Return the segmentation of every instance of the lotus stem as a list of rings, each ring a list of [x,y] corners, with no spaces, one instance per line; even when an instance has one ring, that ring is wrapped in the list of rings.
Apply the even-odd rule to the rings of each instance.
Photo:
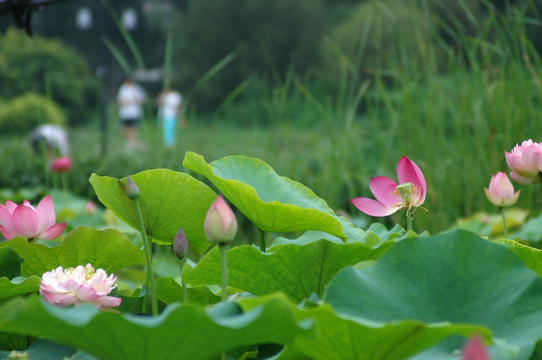
[[[502,214],[503,226],[503,230],[504,238],[508,238],[507,224],[506,221],[506,212],[504,207],[502,207],[501,210]]]
[[[266,247],[265,240],[266,236],[265,232],[260,229],[258,229],[260,237],[260,241],[259,242],[260,246],[260,250],[265,253],[266,251]]]
[[[157,302],[156,291],[153,272],[152,259],[152,240],[147,235],[145,228],[142,214],[139,203],[137,198],[133,199],[137,214],[143,240],[146,259],[147,271],[147,286],[150,290],[152,311],[153,316],[158,315],[158,309]]]
[[[221,296],[222,301],[226,301],[227,299],[227,291],[228,293],[227,286],[227,261],[226,244],[224,243],[219,243],[218,245],[220,250],[221,260],[222,283],[222,298]]]
[[[412,229],[412,219],[413,217],[412,212],[411,210],[407,210],[407,215],[406,213],[407,221],[407,233],[411,231]]]
[[[181,260],[180,267],[181,284],[182,288],[182,302],[183,304],[187,304],[188,302],[188,297],[186,285],[184,282],[184,280],[182,274],[183,268],[186,262],[186,256],[185,258]]]

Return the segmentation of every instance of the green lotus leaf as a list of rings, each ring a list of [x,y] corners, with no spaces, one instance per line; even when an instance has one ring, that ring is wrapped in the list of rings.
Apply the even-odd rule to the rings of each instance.
[[[528,267],[535,271],[539,276],[542,276],[542,250],[530,247],[517,242],[512,240],[503,239],[499,239],[494,241],[494,242],[505,246],[518,255]]]
[[[343,268],[363,261],[376,259],[391,246],[391,242],[376,249],[372,249],[361,243],[337,243],[325,240],[318,240],[301,245],[293,244],[271,246],[266,254],[253,246],[245,245],[232,248],[227,251],[228,277],[228,285],[251,293],[255,295],[263,295],[279,291],[283,292],[294,301],[300,301],[314,294],[319,296],[323,294],[324,288],[339,271]],[[214,248],[193,268],[185,268],[183,272],[184,280],[192,286],[221,284],[221,269],[219,248]]]
[[[187,151],[183,164],[186,168],[207,178],[232,204],[261,230],[271,232],[284,232],[314,230],[321,230],[345,240],[346,236],[341,223],[325,201],[315,195],[313,191],[302,184],[276,174],[270,166],[258,159],[242,156],[229,156],[212,162],[208,164],[201,155]]]
[[[167,304],[171,304],[175,302],[182,302],[182,287],[176,280],[170,277],[161,277],[161,278],[156,279],[157,298]],[[200,286],[192,288],[192,287],[187,288],[188,302],[190,304],[208,305],[216,303],[220,301],[220,297],[213,294],[207,287]]]
[[[13,250],[8,247],[0,247],[0,276],[11,278],[15,277],[20,275],[20,267],[21,259]]]
[[[11,280],[4,277],[0,278],[0,300],[2,300],[15,296],[39,291],[39,286],[41,279],[39,276],[31,276],[28,278],[18,277]]]
[[[12,239],[0,244],[0,247],[9,247],[24,261],[21,265],[21,275],[28,277],[32,275],[41,276],[44,272],[51,271],[59,266],[72,267],[89,263],[95,268],[102,268],[108,273],[115,272],[134,264],[144,263],[145,259],[143,251],[138,249],[120,232],[113,230],[101,231],[84,227],[77,227],[65,236],[61,244],[55,247],[50,247],[40,244],[30,243],[20,237]]]
[[[478,324],[490,328],[497,344],[506,344],[507,348],[500,346],[491,346],[490,350],[493,360],[508,359],[524,360],[529,359],[538,340],[542,338],[542,278],[524,264],[519,257],[506,247],[483,239],[472,233],[460,230],[435,236],[405,239],[392,247],[371,267],[359,270],[350,267],[343,270],[332,280],[324,298],[338,313],[381,322],[390,322],[414,319],[428,323],[443,322]],[[419,358],[425,359],[449,359],[463,347],[465,338],[456,337],[447,340],[430,349]]]
[[[311,322],[304,322],[298,325],[291,311],[280,301],[269,302],[244,313],[240,312],[238,305],[234,303],[222,303],[206,310],[196,306],[174,304],[169,306],[157,317],[129,315],[108,311],[100,312],[93,304],[87,304],[74,308],[59,308],[41,301],[36,297],[14,299],[0,306],[0,331],[39,336],[54,342],[82,350],[103,360],[140,360],[213,359],[223,352],[242,346],[263,343],[286,344],[307,331]]]
[[[146,231],[155,240],[171,244],[180,226],[182,228],[189,243],[190,250],[199,256],[210,246],[204,235],[203,224],[207,211],[217,196],[211,188],[187,174],[164,169],[155,169],[141,172],[130,177],[138,187],[140,191],[139,200]],[[100,201],[116,215],[134,229],[140,230],[136,212],[133,202],[126,194],[125,190],[126,178],[118,180],[110,177],[93,174],[90,181]]]
[[[311,308],[301,309],[281,295],[275,294],[267,297],[252,299],[244,299],[239,301],[240,305],[247,310],[273,299],[279,299],[287,304],[294,313],[298,320],[307,319],[314,319],[314,332],[309,335],[297,337],[293,343],[284,352],[280,359],[305,359],[318,360],[341,359],[372,360],[399,360],[408,358],[452,335],[458,335],[469,336],[474,333],[483,334],[488,340],[491,336],[491,332],[485,327],[475,325],[459,324],[454,324],[443,322],[427,324],[417,320],[406,320],[390,322],[377,322],[364,319],[359,317],[336,313],[331,307],[327,305]]]

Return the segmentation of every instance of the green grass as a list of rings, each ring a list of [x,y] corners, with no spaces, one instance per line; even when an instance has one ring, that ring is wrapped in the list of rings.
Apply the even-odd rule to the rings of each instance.
[[[444,29],[447,36],[457,40],[452,44],[437,36],[430,42],[414,41],[417,47],[407,48],[399,42],[390,44],[388,51],[381,55],[381,67],[371,69],[370,75],[363,71],[363,45],[352,60],[342,53],[337,72],[337,92],[326,93],[309,81],[298,80],[290,72],[263,96],[242,101],[242,97],[228,103],[212,116],[188,113],[188,126],[180,131],[177,146],[171,150],[163,149],[157,140],[153,119],[140,129],[144,149],[127,151],[113,116],[110,122],[109,148],[104,156],[100,152],[100,136],[97,126],[72,130],[74,169],[70,175],[71,189],[80,194],[93,196],[87,180],[91,173],[122,177],[147,169],[164,167],[184,172],[181,163],[186,151],[195,151],[210,161],[229,155],[245,155],[260,158],[272,166],[277,173],[304,183],[336,209],[343,209],[355,216],[364,216],[350,204],[350,199],[357,196],[372,197],[368,186],[370,176],[396,177],[395,167],[400,157],[406,154],[420,166],[428,182],[427,211],[418,210],[414,224],[414,230],[437,233],[450,227],[460,218],[470,216],[480,211],[497,212],[485,198],[483,187],[487,187],[492,174],[501,171],[509,172],[503,155],[518,143],[529,138],[541,142],[540,124],[542,87],[540,81],[542,74],[540,57],[526,36],[529,26],[540,26],[540,19],[526,16],[526,7],[518,8],[506,15],[494,13],[480,20],[468,35],[457,30],[460,26],[447,25]],[[0,155],[4,165],[0,171],[0,187],[34,186],[45,183],[40,159],[32,155],[20,139],[2,139],[3,145]],[[536,216],[542,205],[542,186],[515,186],[523,191],[517,206],[527,208]],[[405,226],[404,214],[396,214],[390,218],[376,219],[390,225],[397,222]]]

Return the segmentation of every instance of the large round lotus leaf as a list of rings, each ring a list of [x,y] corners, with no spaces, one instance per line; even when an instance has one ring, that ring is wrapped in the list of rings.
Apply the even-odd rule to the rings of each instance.
[[[286,349],[279,359],[290,360],[295,359],[306,360],[328,360],[332,359],[351,360],[402,360],[414,355],[448,337],[457,334],[468,336],[474,333],[483,334],[485,338],[490,338],[490,332],[487,328],[475,325],[440,323],[426,324],[416,320],[407,320],[392,322],[376,322],[345,314],[338,314],[328,305],[318,306],[304,309],[289,301],[282,294],[274,294],[267,297],[241,299],[239,302],[244,309],[250,309],[254,306],[258,306],[271,300],[282,300],[294,313],[300,319],[314,319],[314,331],[304,336],[298,336]]]
[[[214,161],[209,164],[199,155],[188,151],[182,164],[188,169],[205,177],[215,185],[218,189],[235,207],[255,224],[260,230],[274,232],[284,232],[314,230],[320,230],[336,236],[344,240],[346,236],[339,220],[324,200],[316,196],[313,191],[302,184],[276,174],[274,170],[264,162],[258,159],[242,156],[230,156]]]
[[[49,247],[41,244],[29,243],[26,239],[19,237],[11,239],[1,244],[0,247],[9,247],[22,259],[21,270],[21,275],[26,276],[36,275],[40,277],[44,273],[60,266],[66,267],[75,267],[79,265],[85,265],[89,263],[96,268],[101,268],[109,273],[118,271],[131,265],[144,263],[145,258],[142,250],[138,249],[121,233],[115,230],[108,230],[102,231],[79,226],[66,235],[59,246]]]
[[[209,246],[204,234],[203,225],[206,214],[217,195],[208,186],[187,174],[164,169],[155,169],[146,171],[130,176],[140,191],[139,201],[146,231],[155,240],[172,244],[179,227],[182,227],[189,243],[190,250],[199,255],[203,253]],[[116,215],[134,229],[140,230],[139,223],[133,201],[125,194],[126,178],[118,180],[110,177],[92,174],[90,181],[100,201]]]
[[[279,291],[284,292],[292,299],[298,302],[315,294],[319,296],[323,294],[324,288],[335,275],[344,267],[364,261],[377,259],[382,253],[388,249],[391,243],[372,249],[361,243],[338,243],[325,240],[319,240],[300,245],[296,244],[278,245],[271,247],[267,253],[263,253],[258,249],[249,245],[238,246],[227,251],[228,276],[228,285],[251,293],[255,295],[263,295]],[[183,272],[184,280],[191,285],[216,285],[221,284],[221,266],[219,249],[215,246],[194,268],[186,267]]]
[[[406,239],[390,248],[373,267],[357,270],[350,267],[343,270],[331,281],[324,298],[337,312],[376,321],[399,321],[403,319],[415,319],[430,323],[446,321],[457,323],[481,324],[490,328],[497,343],[505,343],[509,348],[491,346],[491,352],[493,360],[506,359],[525,360],[530,358],[537,341],[542,338],[542,278],[524,264],[519,257],[506,247],[485,240],[472,233],[464,231],[456,231],[432,237]],[[427,352],[424,359],[450,359],[464,344],[465,338],[455,337],[441,343]]]
[[[169,306],[157,317],[122,314],[109,311],[100,312],[93,304],[86,304],[73,308],[59,308],[41,301],[36,297],[14,299],[0,306],[0,332],[7,332],[37,336],[65,345],[85,351],[103,360],[172,360],[183,359],[198,360],[215,359],[223,352],[242,346],[264,343],[286,344],[306,332],[311,322],[296,322],[292,312],[284,304],[278,301],[269,302],[244,313],[240,312],[238,305],[232,302],[220,304],[206,310],[196,306],[174,304]]]

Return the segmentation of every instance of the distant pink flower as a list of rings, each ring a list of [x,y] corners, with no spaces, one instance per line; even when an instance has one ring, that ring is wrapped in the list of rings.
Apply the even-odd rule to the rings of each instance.
[[[367,215],[378,217],[388,216],[403,208],[411,209],[422,205],[426,196],[426,181],[420,169],[413,161],[404,156],[399,161],[397,165],[397,175],[399,184],[387,177],[372,177],[370,180],[370,188],[376,200],[368,198],[362,197],[355,198],[351,200],[356,207]],[[405,194],[403,188],[408,192]]]
[[[490,179],[489,189],[485,188],[484,189],[486,196],[491,203],[499,207],[505,207],[514,205],[517,201],[520,194],[520,190],[514,193],[514,189],[512,184],[505,173],[501,172],[496,173],[498,174],[492,176],[491,181]]]
[[[523,141],[521,145],[516,144],[516,146],[509,152],[505,152],[506,161],[509,167],[513,170],[510,174],[510,177],[515,181],[520,184],[526,185],[539,182],[540,178],[539,174],[542,169],[542,144],[533,141],[530,139],[526,141]]]
[[[89,200],[86,204],[85,207],[85,211],[87,215],[91,216],[95,214],[97,210],[97,206],[96,205],[93,201]]]
[[[204,223],[204,231],[208,240],[214,243],[228,243],[232,242],[237,232],[237,220],[235,215],[222,196],[220,194],[208,210]]]
[[[93,303],[100,307],[116,307],[120,305],[122,299],[116,297],[108,296],[112,290],[116,287],[116,278],[113,274],[108,277],[106,272],[101,269],[96,270],[88,263],[84,268],[81,264],[75,268],[64,269],[60,266],[54,270],[44,273],[41,280],[39,293],[48,303],[65,307],[71,305],[77,306],[86,303]]]
[[[65,228],[66,224],[62,223],[55,224],[56,220],[52,199],[48,194],[35,208],[26,200],[21,204],[18,205],[8,200],[6,201],[5,205],[0,204],[0,221],[2,224],[0,230],[3,236],[8,240],[14,237],[24,237],[28,239],[39,239],[50,240],[55,238],[62,234]]]
[[[490,360],[485,348],[480,337],[481,336],[475,336],[469,340],[465,346],[463,350],[463,355],[462,360]]]
[[[52,161],[50,167],[52,172],[67,172],[71,169],[72,163],[70,158],[66,156],[58,158],[57,158]]]

